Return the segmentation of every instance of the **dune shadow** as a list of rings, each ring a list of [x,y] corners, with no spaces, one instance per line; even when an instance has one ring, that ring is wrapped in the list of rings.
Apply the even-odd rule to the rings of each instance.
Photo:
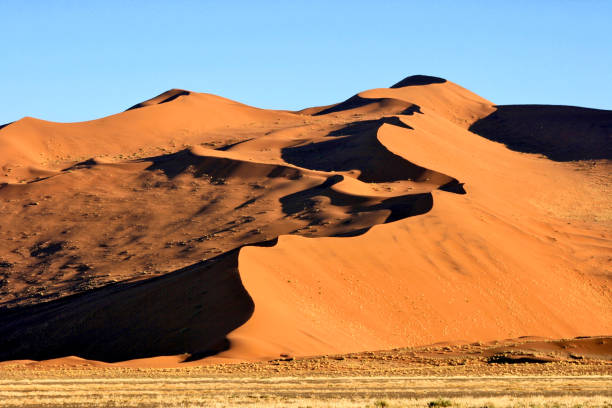
[[[439,187],[438,190],[449,192],[462,195],[468,194],[467,193],[464,187],[464,183],[462,183],[455,179],[454,179],[449,182]]]
[[[443,83],[447,82],[447,80],[439,77],[423,75],[413,75],[407,77],[393,85],[389,88],[400,88],[410,86],[419,86],[439,83]]]
[[[348,215],[361,214],[383,210],[390,210],[390,215],[385,219],[385,223],[396,221],[413,216],[425,214],[433,208],[433,198],[431,193],[425,193],[406,195],[377,200],[370,197],[357,196],[337,191],[331,188],[336,184],[343,180],[343,176],[335,175],[329,177],[320,185],[282,197],[280,200],[283,212],[288,215],[293,215],[308,209],[313,206],[315,197],[328,197],[331,206],[347,207]],[[351,228],[349,218],[347,229],[333,236],[353,236],[365,233],[370,228],[363,228],[359,226],[354,229]]]
[[[612,111],[566,106],[544,105],[502,105],[497,107],[496,111],[472,124],[468,130],[490,140],[503,143],[509,148],[516,151],[527,153],[543,154],[552,160],[561,161],[612,159]]]
[[[291,147],[281,149],[281,156],[284,161],[303,168],[322,171],[339,171],[360,170],[359,180],[366,182],[382,182],[404,180],[408,178],[415,179],[421,176],[426,169],[411,163],[387,150],[377,139],[377,131],[388,119],[354,122],[329,134],[328,136],[342,136],[330,140]]]
[[[346,125],[339,129],[330,132],[327,136],[331,137],[338,136],[345,136],[372,130],[373,129],[379,129],[384,124],[388,124],[407,129],[414,130],[411,126],[405,123],[395,116],[388,117],[384,117],[379,119],[359,121],[353,122]]]
[[[15,122],[8,122],[10,123],[1,124],[0,126],[0,130],[12,124],[13,123]]]
[[[153,164],[146,169],[149,171],[154,171],[159,170],[163,172],[165,176],[171,179],[174,178],[183,173],[191,166],[195,166],[201,161],[201,157],[194,154],[187,149],[184,149],[173,153],[155,156],[142,159],[144,161],[149,161]]]
[[[288,163],[307,169],[329,172],[359,170],[360,174],[357,178],[361,181],[375,183],[389,182],[405,180],[415,180],[427,178],[442,185],[451,182],[453,178],[438,172],[421,167],[390,151],[378,140],[377,133],[380,127],[385,124],[408,129],[413,129],[396,117],[387,117],[377,120],[370,120],[354,122],[327,134],[334,139],[281,149],[281,158]]]
[[[143,102],[136,104],[125,110],[127,111],[137,109],[156,104],[161,104],[170,102],[176,99],[181,96],[191,95],[191,92],[189,91],[177,89],[171,89],[153,98]]]
[[[254,304],[242,284],[237,268],[238,250],[233,250],[210,260],[198,263],[165,275],[140,282],[115,284],[83,293],[36,305],[0,309],[0,360],[32,359],[42,360],[74,355],[88,359],[110,362],[167,355],[189,354],[193,357],[213,355],[227,348],[227,334],[246,322],[253,313]]]
[[[225,157],[219,157],[194,154],[188,148],[174,153],[155,156],[140,159],[140,161],[153,163],[145,169],[148,171],[161,171],[167,178],[172,179],[186,172],[190,172],[195,177],[207,177],[211,179],[211,183],[216,184],[223,184],[226,178],[234,176],[247,175],[251,177],[257,176],[274,178],[281,177],[291,180],[302,178],[302,170],[279,164],[270,164],[247,161]]]
[[[370,105],[377,105],[378,109],[385,111],[393,110],[389,113],[407,115],[413,115],[415,112],[422,113],[419,106],[411,103],[391,98],[364,98],[358,95],[355,95],[350,98],[342,102],[314,114],[313,116],[318,116],[355,109]]]

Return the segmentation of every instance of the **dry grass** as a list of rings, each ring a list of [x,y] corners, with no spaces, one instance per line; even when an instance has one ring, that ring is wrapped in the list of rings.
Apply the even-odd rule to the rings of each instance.
[[[342,408],[377,408],[381,407],[396,408],[427,407],[432,400],[426,399],[398,399],[380,400],[358,399],[338,399],[320,400],[309,398],[291,398],[256,396],[249,398],[235,398],[231,396],[215,399],[200,397],[172,398],[156,397],[150,398],[146,396],[124,397],[120,396],[96,400],[76,397],[41,399],[28,399],[18,402],[12,400],[2,404],[3,407],[61,407],[65,408],[96,407],[136,407],[140,408],[159,407],[209,407],[214,408],[221,407],[242,406],[255,408],[266,407],[309,408],[335,407]],[[507,397],[485,398],[459,398],[451,400],[451,407],[466,408],[502,408],[506,407],[537,408],[563,408],[612,407],[612,400],[604,397],[584,397],[562,396],[560,397]]]
[[[331,377],[215,378],[159,377],[153,378],[62,378],[14,379],[0,381],[0,406],[5,407],[222,407],[229,406],[274,407],[413,407],[442,406],[440,398],[450,401],[452,407],[612,407],[612,376],[556,377]]]

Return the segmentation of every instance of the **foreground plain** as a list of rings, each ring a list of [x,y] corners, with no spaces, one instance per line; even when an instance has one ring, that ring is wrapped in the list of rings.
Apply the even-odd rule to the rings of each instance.
[[[527,407],[612,407],[612,376],[552,377],[547,376],[529,377],[352,377],[275,377],[261,378],[165,377],[160,373],[145,372],[144,376],[127,378],[72,378],[42,379],[18,381],[0,381],[3,407],[186,407],[195,406],[218,407],[230,406],[273,407],[423,407],[429,406],[492,407],[518,406]]]
[[[121,365],[94,363],[76,357],[42,362],[27,361],[4,363],[0,368],[0,396],[3,407],[140,407],[239,406],[262,407],[418,407],[450,405],[460,407],[612,407],[612,339],[599,337],[553,341],[542,339],[516,339],[482,344],[442,345],[294,359],[283,358],[272,361],[231,364],[214,364],[176,368],[138,368],[125,363]]]

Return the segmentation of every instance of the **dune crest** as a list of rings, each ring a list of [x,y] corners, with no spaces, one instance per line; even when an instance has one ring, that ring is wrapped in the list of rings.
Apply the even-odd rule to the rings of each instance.
[[[420,86],[447,82],[447,80],[442,78],[432,76],[422,75],[413,75],[407,77],[393,85],[389,88],[400,88],[410,86]]]
[[[155,97],[145,101],[137,104],[127,109],[126,111],[159,104],[170,102],[182,96],[186,96],[191,94],[191,92],[186,90],[178,89],[173,89],[166,91]]]
[[[256,360],[412,346],[443,341],[484,341],[528,335],[551,337],[610,334],[611,327],[609,255],[612,245],[609,161],[561,163],[528,153],[544,153],[554,160],[570,151],[580,153],[574,159],[609,159],[605,147],[608,113],[572,110],[578,119],[557,145],[548,129],[538,137],[537,116],[544,111],[544,122],[565,115],[567,107],[502,108],[453,83],[437,77],[411,76],[390,87],[363,91],[339,104],[293,112],[258,109],[213,95],[173,89],[115,115],[93,121],[63,124],[25,118],[0,128],[0,234],[0,360],[50,359],[73,356],[112,363],[174,355],[177,362]]]

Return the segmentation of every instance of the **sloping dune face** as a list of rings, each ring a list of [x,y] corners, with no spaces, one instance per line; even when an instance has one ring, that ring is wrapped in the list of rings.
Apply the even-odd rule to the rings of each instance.
[[[609,158],[601,148],[609,114],[587,114],[579,108],[545,107],[544,123],[555,115],[573,118],[556,153],[580,145],[580,162],[562,163],[545,158],[555,141],[549,128],[539,140],[538,110],[498,107],[450,81],[414,75],[390,87],[364,91],[339,104],[295,112],[262,110],[210,95],[174,89],[108,118],[64,125],[26,118],[0,128],[0,213],[0,359],[48,359],[72,355],[110,362],[174,355],[185,361],[235,361],[370,350],[448,341],[482,341],[527,335],[555,337],[609,334],[612,328],[610,266],[612,213]],[[507,138],[532,134],[527,155]]]
[[[552,160],[563,161],[598,159],[612,159],[612,111],[563,106],[529,105],[507,105],[497,106],[495,111],[487,117],[480,119],[469,127],[471,131],[495,141],[501,142],[514,150],[544,154]]]

